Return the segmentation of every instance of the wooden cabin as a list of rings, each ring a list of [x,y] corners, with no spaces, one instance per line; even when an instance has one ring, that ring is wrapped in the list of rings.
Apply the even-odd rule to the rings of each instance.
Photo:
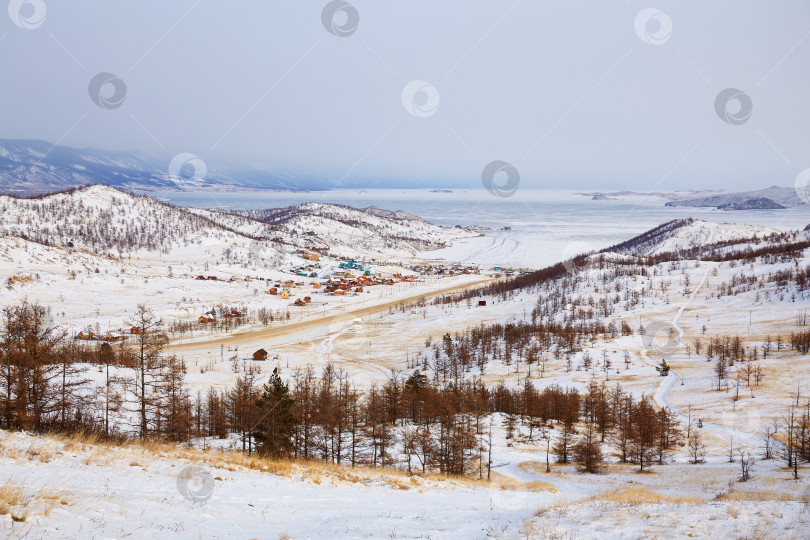
[[[200,316],[199,318],[198,316],[198,322],[204,324],[215,322],[214,318],[204,316]]]
[[[263,361],[267,360],[268,356],[268,352],[264,349],[262,348],[253,353],[253,360],[256,361]]]
[[[311,301],[311,297],[309,296],[305,296],[303,300],[305,301],[303,302],[310,303]]]
[[[282,291],[281,296],[282,299],[289,299],[290,295],[290,293],[289,291],[285,289],[286,290]]]
[[[304,306],[307,304],[299,298],[298,300],[297,298],[293,304],[294,305],[299,307]]]
[[[487,303],[487,301],[485,300],[479,300],[478,302],[478,306],[481,307],[486,307]]]
[[[272,288],[270,288],[268,292],[272,295],[277,295],[278,293],[277,289],[274,287]]]
[[[130,334],[135,335],[140,335],[142,334],[142,330],[138,327],[136,326],[132,326],[130,329]]]

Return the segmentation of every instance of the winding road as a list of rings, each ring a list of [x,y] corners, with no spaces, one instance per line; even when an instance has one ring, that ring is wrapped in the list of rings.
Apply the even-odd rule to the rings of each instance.
[[[703,421],[702,429],[722,439],[733,442],[734,447],[746,446],[752,449],[759,449],[765,445],[766,437],[758,433],[735,427]],[[677,417],[681,421],[685,423],[689,421],[688,416],[671,404],[668,398],[668,394],[680,377],[675,370],[670,369],[668,375],[663,379],[654,395],[654,399],[660,406],[669,408]],[[695,288],[688,299],[680,308],[673,319],[671,324],[679,333],[678,341],[680,343],[686,333],[679,324],[680,318],[707,280],[711,267],[708,267],[700,282]],[[656,363],[650,359],[645,348],[641,348],[641,354],[644,360],[650,365],[657,367]],[[758,414],[753,417],[749,417],[748,423],[758,420]],[[775,447],[780,446],[777,441],[771,440],[771,444]]]

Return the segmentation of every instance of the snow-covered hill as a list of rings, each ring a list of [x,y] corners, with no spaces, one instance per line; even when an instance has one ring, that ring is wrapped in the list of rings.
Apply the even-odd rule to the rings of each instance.
[[[246,215],[261,221],[278,230],[282,237],[291,242],[301,242],[308,247],[329,248],[332,253],[346,255],[359,250],[375,257],[414,255],[418,252],[436,249],[446,246],[458,239],[480,236],[480,233],[461,228],[450,228],[434,225],[419,217],[400,211],[393,212],[372,206],[363,210],[340,205],[319,203],[307,203],[285,208],[245,212]]]
[[[607,248],[605,252],[639,255],[655,255],[698,248],[708,248],[719,244],[731,245],[742,243],[756,243],[786,234],[784,232],[774,228],[758,225],[707,222],[708,221],[686,218],[665,223],[618,245]]]
[[[204,238],[215,238],[222,241],[233,241],[239,234],[223,223],[218,223],[204,213],[198,214],[162,203],[152,198],[125,193],[109,187],[96,185],[31,199],[21,199],[0,195],[0,236],[17,236],[40,244],[88,250],[98,254],[121,254],[141,250],[167,252],[176,247],[200,244]]]
[[[770,207],[775,208],[802,206],[806,204],[799,196],[796,190],[791,187],[772,186],[764,189],[752,191],[727,192],[708,194],[701,192],[675,198],[666,203],[666,206],[699,207],[725,207],[729,209],[745,209],[735,207],[736,204],[751,200],[766,199],[777,206]]]
[[[763,239],[774,234],[779,234],[783,231],[769,227],[757,225],[718,223],[697,220],[676,230],[673,235],[659,243],[649,254],[656,254],[681,250],[697,246],[704,246],[721,243],[753,239]]]
[[[93,253],[118,256],[139,251],[166,253],[178,248],[216,244],[228,246],[274,240],[274,250],[293,251],[300,248],[329,248],[335,255],[355,258],[412,256],[418,251],[446,246],[456,239],[479,235],[463,229],[441,227],[409,214],[378,209],[370,212],[343,206],[313,203],[288,208],[239,213],[176,207],[146,196],[132,195],[107,186],[95,185],[34,198],[0,197],[0,236],[13,236],[44,245],[87,250]]]

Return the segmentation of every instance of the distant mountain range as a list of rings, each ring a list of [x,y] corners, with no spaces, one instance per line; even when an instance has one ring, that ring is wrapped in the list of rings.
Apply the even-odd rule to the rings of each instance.
[[[333,175],[296,168],[273,167],[269,168],[250,164],[219,161],[206,162],[204,174],[195,175],[194,156],[187,154],[177,156],[137,151],[108,151],[96,149],[67,147],[40,140],[0,139],[0,193],[34,195],[94,184],[100,184],[136,192],[165,191],[235,191],[258,190],[307,191],[327,190],[334,188],[342,174]],[[806,205],[793,188],[774,186],[756,191],[701,191],[670,193],[659,192],[647,193],[628,191],[581,193],[597,201],[640,195],[664,198],[667,206],[714,207],[726,210],[776,209]],[[339,183],[343,188],[370,188],[431,187],[453,181],[419,178],[397,179],[385,178],[355,179]],[[370,213],[393,218],[413,216],[388,215],[386,210],[370,209]],[[445,189],[434,189],[433,192],[453,192]]]
[[[724,210],[778,209],[802,206],[806,204],[798,195],[794,188],[773,186],[765,189],[753,191],[727,192],[709,195],[704,193],[682,196],[669,201],[665,206],[700,207],[714,207]]]
[[[749,191],[709,190],[670,193],[664,192],[637,192],[631,191],[601,192],[586,192],[577,194],[589,197],[595,201],[613,200],[641,196],[658,198],[666,201],[664,205],[674,207],[710,207],[722,210],[742,210],[781,209],[802,206],[807,204],[797,193],[796,188],[772,186],[764,189]]]
[[[170,174],[169,169],[173,156],[142,152],[114,152],[95,149],[79,149],[56,145],[40,140],[20,140],[0,139],[0,193],[35,194],[91,184],[103,184],[118,188],[136,191],[168,190],[175,191],[284,190],[302,191],[328,189],[334,184],[334,180],[317,174],[304,174],[283,169],[268,170],[247,166],[207,163],[205,176],[195,179],[192,164],[180,168],[179,175]]]

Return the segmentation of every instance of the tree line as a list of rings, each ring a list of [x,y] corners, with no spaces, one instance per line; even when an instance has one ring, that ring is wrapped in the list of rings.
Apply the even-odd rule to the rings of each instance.
[[[604,445],[611,446],[622,461],[638,463],[641,468],[667,461],[680,436],[671,412],[655,407],[648,396],[636,400],[619,388],[594,383],[584,392],[552,385],[539,390],[527,379],[521,387],[487,386],[474,376],[447,380],[431,379],[415,369],[408,377],[395,372],[383,383],[361,391],[344,371],[327,364],[319,374],[311,367],[294,371],[286,382],[276,368],[265,382],[255,366],[245,365],[232,389],[192,393],[185,382],[188,367],[178,358],[161,354],[167,340],[161,320],[141,306],[131,321],[141,329],[133,343],[93,347],[71,340],[50,323],[47,308],[27,303],[4,309],[0,338],[0,423],[4,429],[22,429],[37,432],[90,430],[105,437],[155,439],[183,442],[235,436],[246,452],[279,457],[321,460],[349,465],[398,466],[413,471],[484,476],[490,472],[494,413],[503,413],[507,437],[547,438],[550,451],[560,463],[577,462],[587,471],[597,472]],[[94,384],[88,376],[91,368],[101,373]]]

